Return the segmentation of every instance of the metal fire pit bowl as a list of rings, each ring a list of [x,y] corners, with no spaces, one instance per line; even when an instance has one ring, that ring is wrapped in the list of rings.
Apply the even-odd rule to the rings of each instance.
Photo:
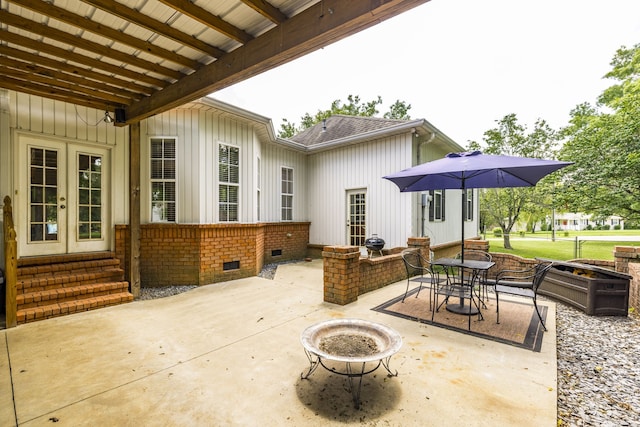
[[[390,358],[402,347],[402,339],[399,333],[388,326],[360,319],[332,319],[315,324],[304,330],[301,336],[301,342],[310,363],[309,370],[301,374],[301,379],[307,379],[316,369],[320,365],[331,372],[348,377],[350,389],[356,409],[360,407],[360,394],[363,376],[374,371],[381,365],[386,369],[390,376],[398,376],[397,372],[392,372],[389,367]],[[354,356],[347,356],[327,353],[320,348],[322,340],[342,335],[355,335],[370,339],[375,342],[377,351],[371,354]],[[337,362],[346,364],[344,370],[337,369],[334,363],[330,366],[327,362]],[[354,378],[358,381],[355,385]]]

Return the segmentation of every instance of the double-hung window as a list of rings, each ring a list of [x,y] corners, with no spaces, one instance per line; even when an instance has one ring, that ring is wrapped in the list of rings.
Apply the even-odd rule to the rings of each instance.
[[[151,162],[150,167],[151,191],[151,222],[176,222],[176,142],[175,138],[152,138],[150,142],[150,158]]]
[[[431,197],[431,201],[429,205],[429,221],[445,221],[445,190],[430,190],[429,194]]]
[[[218,162],[219,174],[218,178],[219,202],[219,220],[222,222],[239,222],[239,148],[224,144],[220,144],[218,152]]]
[[[473,212],[474,208],[473,199],[473,194],[474,190],[472,189],[467,189],[466,192],[466,196],[464,208],[464,216],[465,221],[472,221],[473,219]]]
[[[281,172],[281,221],[293,221],[293,168],[282,167]]]

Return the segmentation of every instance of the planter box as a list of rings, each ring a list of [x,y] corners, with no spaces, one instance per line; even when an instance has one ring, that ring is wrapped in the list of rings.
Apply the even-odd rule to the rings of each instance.
[[[587,315],[609,315],[628,316],[629,291],[631,276],[611,270],[590,265],[566,262],[554,261],[554,266],[547,274],[539,289],[539,293],[564,302],[584,311]]]

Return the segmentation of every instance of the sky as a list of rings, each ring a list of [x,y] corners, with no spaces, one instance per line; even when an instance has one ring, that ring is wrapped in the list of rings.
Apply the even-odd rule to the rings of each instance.
[[[346,103],[348,95],[359,96],[363,103],[382,97],[379,117],[397,100],[410,104],[409,116],[413,119],[425,119],[464,148],[470,140],[482,143],[484,132],[495,127],[498,121],[508,114],[516,114],[520,124],[531,132],[537,119],[544,119],[554,130],[567,125],[571,110],[584,101],[594,104],[603,90],[616,82],[604,77],[617,50],[623,46],[630,48],[640,42],[640,0],[433,0],[289,63],[212,94],[212,97],[272,119],[277,133],[283,118],[298,125],[303,114],[329,109],[335,99]]]

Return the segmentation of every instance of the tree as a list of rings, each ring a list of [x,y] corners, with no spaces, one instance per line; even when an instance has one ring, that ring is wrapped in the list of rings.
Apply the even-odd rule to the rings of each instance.
[[[505,249],[511,249],[510,234],[514,226],[521,218],[523,213],[527,212],[527,223],[534,223],[545,216],[545,211],[550,203],[550,193],[542,180],[538,186],[521,188],[501,188],[483,189],[479,191],[481,209],[481,222],[487,225],[498,225],[502,230]],[[535,122],[534,130],[527,135],[525,126],[519,124],[515,114],[509,114],[497,122],[498,126],[485,132],[483,139],[485,145],[484,150],[477,142],[471,142],[469,146],[470,150],[482,149],[485,154],[506,155],[541,158],[554,158],[555,148],[557,141],[557,134],[544,120],[539,119]]]
[[[333,101],[330,108],[326,110],[320,110],[314,115],[307,113],[301,117],[301,122],[300,126],[296,126],[296,124],[285,119],[283,119],[278,136],[282,138],[288,138],[302,131],[311,127],[325,119],[333,115],[340,114],[354,116],[358,116],[373,117],[380,113],[377,108],[383,101],[379,95],[376,100],[362,103],[359,96],[348,95],[347,99],[348,103],[344,103],[340,100]],[[384,118],[408,120],[410,119],[408,112],[411,108],[410,104],[397,100],[390,108],[389,112],[384,114]]]
[[[602,92],[595,106],[585,103],[578,105],[571,113],[570,125],[561,130],[566,139],[559,158],[575,162],[572,167],[567,168],[563,194],[559,195],[564,206],[569,210],[586,212],[598,216],[619,215],[629,222],[637,222],[640,218],[640,43],[629,49],[623,47],[618,49],[610,64],[614,68],[604,76],[618,82]]]

